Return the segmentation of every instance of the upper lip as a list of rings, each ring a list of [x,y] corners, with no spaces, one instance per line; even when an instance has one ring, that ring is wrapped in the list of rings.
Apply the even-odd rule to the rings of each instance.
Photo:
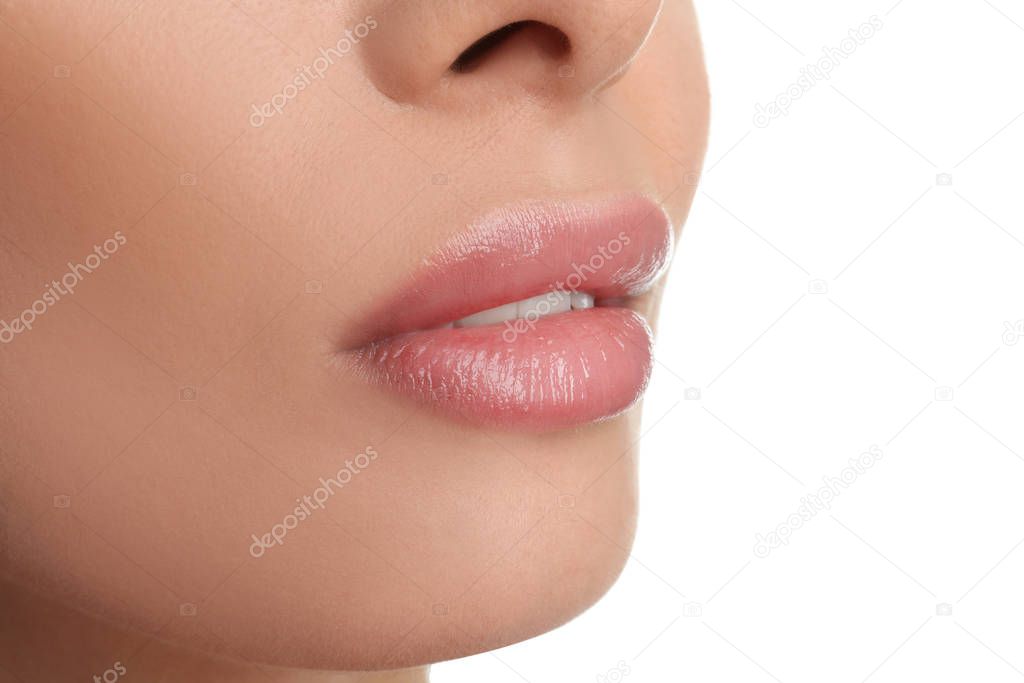
[[[524,202],[497,209],[484,215],[429,256],[398,292],[385,298],[360,327],[366,332],[353,346],[357,347],[412,331],[432,329],[486,309],[559,289],[591,293],[599,304],[639,295],[648,290],[664,271],[671,255],[672,233],[668,217],[658,203],[638,194],[591,201]]]

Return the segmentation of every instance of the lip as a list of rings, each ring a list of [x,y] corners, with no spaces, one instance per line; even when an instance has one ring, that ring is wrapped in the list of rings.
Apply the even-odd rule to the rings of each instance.
[[[635,310],[637,299],[649,290],[665,271],[672,252],[672,229],[667,215],[656,203],[639,195],[592,201],[520,203],[489,212],[428,257],[406,285],[364,320],[362,339],[346,352],[356,372],[369,382],[426,404],[448,417],[486,426],[544,431],[586,424],[618,415],[636,402],[646,388],[652,365],[652,334],[643,316]],[[597,307],[540,317],[545,311],[543,302],[518,320],[478,327],[451,327],[447,324],[486,309],[555,291],[593,294]]]

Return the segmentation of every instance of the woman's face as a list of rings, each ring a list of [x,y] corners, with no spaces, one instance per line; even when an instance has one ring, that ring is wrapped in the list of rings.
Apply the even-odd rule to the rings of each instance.
[[[58,14],[37,3],[0,3],[0,466],[0,518],[8,596],[27,588],[52,600],[171,641],[237,658],[286,666],[345,670],[395,668],[482,652],[539,634],[579,614],[609,588],[628,556],[635,523],[638,399],[652,366],[649,337],[673,240],[684,223],[704,153],[707,119],[706,82],[693,10],[688,0],[263,0],[156,2],[67,2]]]

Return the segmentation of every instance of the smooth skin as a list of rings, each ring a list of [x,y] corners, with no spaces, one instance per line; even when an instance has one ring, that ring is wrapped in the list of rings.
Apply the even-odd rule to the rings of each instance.
[[[638,407],[598,424],[538,434],[468,426],[366,384],[336,362],[340,347],[378,302],[397,291],[427,256],[490,209],[526,200],[585,200],[638,192],[658,200],[681,231],[695,190],[707,137],[708,95],[696,20],[689,0],[146,0],[81,0],[54,7],[35,0],[0,0],[0,321],[16,326],[0,338],[0,682],[101,679],[118,662],[136,680],[423,681],[429,663],[495,649],[545,632],[577,616],[605,593],[625,564],[636,526]],[[527,22],[461,60],[464,51],[485,35],[516,22]],[[653,325],[662,290],[659,286],[635,305]],[[333,476],[339,482],[326,497],[317,491]],[[391,671],[368,676],[313,671]]]

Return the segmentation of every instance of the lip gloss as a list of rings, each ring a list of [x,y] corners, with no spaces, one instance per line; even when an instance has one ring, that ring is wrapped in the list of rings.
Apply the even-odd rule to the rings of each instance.
[[[357,373],[371,383],[428,404],[454,419],[509,429],[550,430],[579,425],[614,416],[636,403],[646,387],[652,366],[652,332],[641,315],[628,307],[631,299],[647,291],[663,273],[671,253],[672,233],[666,213],[644,197],[631,196],[594,202],[531,203],[500,209],[485,216],[432,254],[411,280],[365,323],[370,339],[347,352]]]

